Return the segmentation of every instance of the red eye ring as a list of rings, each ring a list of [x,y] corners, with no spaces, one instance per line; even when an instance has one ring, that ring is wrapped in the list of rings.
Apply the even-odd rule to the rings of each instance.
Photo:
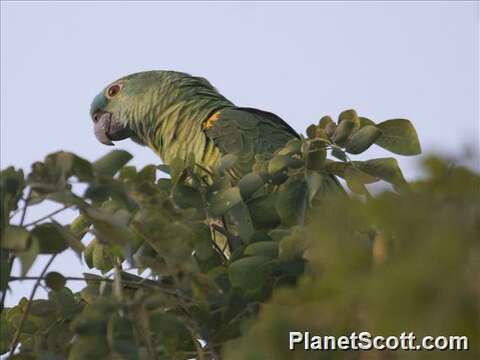
[[[108,98],[112,98],[116,96],[120,92],[122,87],[121,86],[120,84],[112,84],[107,90],[106,94]]]

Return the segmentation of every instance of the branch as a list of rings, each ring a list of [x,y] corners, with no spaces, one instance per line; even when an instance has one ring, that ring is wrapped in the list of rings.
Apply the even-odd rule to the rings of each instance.
[[[145,288],[162,290],[168,294],[173,296],[185,298],[187,300],[191,301],[191,299],[182,294],[177,292],[174,287],[163,284],[156,281],[144,278],[140,281],[128,280],[122,280],[120,281],[122,285],[134,287],[145,287]],[[111,283],[115,282],[115,279],[103,278],[99,277],[95,278],[77,277],[69,276],[63,276],[68,281],[74,281],[95,282],[107,282]],[[31,280],[36,281],[46,280],[42,275],[38,277],[34,276],[13,276],[9,279],[12,281],[27,281]]]
[[[242,244],[241,238],[240,237],[230,233],[229,231],[222,227],[215,224],[211,224],[212,228],[220,233],[226,237],[228,241],[231,251],[232,252]]]
[[[23,226],[25,219],[29,201],[30,201],[32,193],[32,189],[30,188],[26,198],[25,203],[22,210],[22,213],[20,221],[19,226]],[[10,275],[12,270],[12,266],[15,258],[15,255],[12,253],[8,253],[7,251],[8,256],[8,260],[9,278],[10,280]],[[1,299],[0,302],[0,312],[3,312],[7,289],[5,289],[2,293]],[[1,251],[5,251],[3,248]]]
[[[18,225],[23,226],[23,225],[25,219],[28,206],[29,203],[31,198],[32,193],[32,189],[30,189],[27,196],[25,200],[25,202],[22,213],[20,223],[20,224]]]
[[[33,288],[28,301],[27,305],[23,314],[19,325],[16,331],[10,347],[9,358],[13,356],[19,341],[20,334],[23,326],[28,316],[33,298],[37,289],[40,284],[40,282],[49,267],[54,260],[57,254],[53,254],[43,269]]]
[[[70,206],[71,205],[67,205],[61,208],[36,220],[25,225],[25,227],[31,226],[36,224],[53,216],[69,208]]]

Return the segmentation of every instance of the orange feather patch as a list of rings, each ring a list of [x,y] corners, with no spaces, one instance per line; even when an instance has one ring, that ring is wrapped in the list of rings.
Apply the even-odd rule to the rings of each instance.
[[[208,129],[212,127],[217,120],[219,120],[220,116],[220,111],[218,111],[214,113],[203,123],[202,129]]]

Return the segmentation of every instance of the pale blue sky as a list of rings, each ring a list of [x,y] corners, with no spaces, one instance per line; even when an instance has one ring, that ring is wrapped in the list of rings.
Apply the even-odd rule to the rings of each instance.
[[[72,151],[92,161],[111,149],[95,141],[88,112],[92,97],[109,82],[129,73],[152,69],[174,69],[206,77],[226,96],[238,105],[255,107],[275,112],[300,131],[326,114],[337,116],[340,111],[351,108],[376,121],[405,116],[415,123],[425,153],[436,152],[458,155],[467,144],[478,148],[479,130],[479,51],[478,2],[360,2],[183,2],[135,2],[15,2],[1,3],[1,168],[11,165],[27,169],[32,162],[60,149]],[[117,147],[135,154],[134,165],[142,165],[159,161],[152,152],[129,141],[117,143]],[[77,275],[84,270],[72,254],[64,253],[52,266],[67,275]],[[419,176],[416,159],[397,156],[409,179]],[[8,296],[7,304],[17,303],[18,297],[29,293],[32,283],[15,284],[14,293]],[[390,155],[382,149],[372,148],[364,156],[370,158]],[[32,220],[46,209],[36,209],[30,215]],[[84,285],[80,283],[71,284],[76,290]],[[39,272],[40,261],[31,272]]]

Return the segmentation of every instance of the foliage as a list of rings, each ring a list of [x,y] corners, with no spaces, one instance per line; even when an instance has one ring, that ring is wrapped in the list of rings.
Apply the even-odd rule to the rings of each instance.
[[[342,334],[355,329],[372,329],[374,333],[393,333],[406,328],[421,332],[459,333],[478,338],[478,310],[479,248],[473,239],[479,239],[479,177],[466,169],[449,167],[439,159],[429,159],[430,179],[408,185],[393,157],[352,162],[348,154],[359,154],[374,144],[398,154],[413,155],[421,152],[415,130],[407,119],[392,119],[378,124],[349,110],[341,113],[336,124],[328,115],[307,129],[307,138],[292,140],[270,157],[258,157],[252,172],[239,179],[231,169],[238,159],[232,155],[224,156],[216,169],[204,169],[190,159],[177,159],[170,164],[137,168],[126,166],[132,155],[116,150],[93,163],[65,151],[49,155],[44,161],[33,164],[29,175],[11,167],[1,172],[1,269],[0,286],[3,294],[26,275],[37,256],[47,254],[51,259],[37,279],[30,299],[23,298],[16,307],[1,309],[1,353],[12,352],[19,345],[18,359],[163,359],[178,358],[276,359],[309,356],[286,351],[288,330],[309,329],[318,333]],[[73,249],[90,268],[100,270],[103,275],[84,274],[85,288],[76,294],[65,287],[67,280],[78,280],[48,270],[48,265],[67,248]],[[27,225],[24,221],[27,207],[50,200],[61,205],[59,210]],[[398,192],[387,192],[372,198],[366,185],[381,180],[391,183]],[[53,216],[67,208],[79,209],[80,214],[69,226],[58,223]],[[35,290],[42,281],[50,290],[48,299],[34,299]],[[355,196],[345,196],[333,175],[342,177]],[[9,275],[13,259],[19,259],[22,275],[17,278]],[[360,358],[358,354],[330,353],[331,358]],[[74,191],[77,182],[87,185],[82,195]],[[159,169],[170,177],[158,177]],[[93,237],[86,247],[81,241]],[[327,158],[327,152],[339,161]]]

